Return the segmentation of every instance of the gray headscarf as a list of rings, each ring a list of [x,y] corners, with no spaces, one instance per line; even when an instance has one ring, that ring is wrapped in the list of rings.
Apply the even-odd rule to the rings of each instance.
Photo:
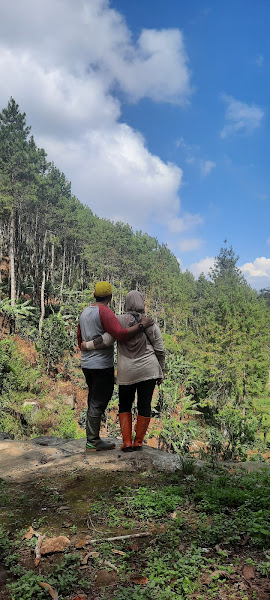
[[[145,314],[145,306],[142,294],[136,290],[131,290],[126,297],[126,313],[117,317],[119,322],[123,328],[131,327],[141,320],[142,315]],[[118,342],[118,351],[122,354],[129,358],[136,358],[142,356],[146,350],[147,342],[147,338],[151,340],[152,326],[147,329],[147,336],[142,332],[133,338],[124,342]]]

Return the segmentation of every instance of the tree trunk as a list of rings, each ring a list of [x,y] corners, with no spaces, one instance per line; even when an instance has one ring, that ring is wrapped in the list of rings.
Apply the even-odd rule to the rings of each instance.
[[[243,406],[242,413],[243,419],[245,419],[246,413],[246,402],[247,398],[246,393],[246,375],[244,371],[243,376]]]
[[[119,296],[119,305],[118,314],[121,315],[122,313],[122,283],[120,280]]]
[[[0,227],[0,285],[2,282],[2,263],[3,245],[3,230],[1,224]]]
[[[60,292],[60,296],[62,299],[63,291],[64,282],[65,270],[66,255],[66,251],[65,242],[64,244],[63,260],[62,269],[62,274],[61,283]]]
[[[47,229],[45,232],[44,238],[43,249],[42,264],[43,268],[42,273],[42,277],[41,292],[40,296],[41,296],[40,300],[41,306],[41,314],[39,324],[39,333],[41,336],[42,327],[45,315],[45,303],[44,294],[45,290],[46,270],[45,266],[46,264],[45,257],[46,251],[47,233]]]
[[[15,306],[16,296],[16,289],[15,268],[14,245],[14,211],[13,206],[11,210],[10,221],[9,244],[9,249],[10,271],[10,294],[11,306]]]
[[[54,280],[54,267],[55,249],[55,244],[53,239],[52,243],[51,254],[51,263],[50,267],[51,275],[51,282],[53,286]]]

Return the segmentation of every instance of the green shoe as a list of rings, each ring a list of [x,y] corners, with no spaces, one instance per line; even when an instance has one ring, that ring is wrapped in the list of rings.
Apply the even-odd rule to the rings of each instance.
[[[105,442],[103,440],[99,439],[93,443],[87,442],[86,445],[86,453],[96,451],[102,451],[111,450],[115,448],[115,443]]]
[[[111,442],[104,442],[99,436],[100,426],[101,420],[101,416],[97,417],[94,417],[87,414],[86,431],[87,440],[86,445],[86,452],[98,451],[111,450],[115,448],[115,444]]]
[[[85,449],[87,453],[90,452],[96,451],[96,449],[95,445],[89,442],[86,443],[86,447]]]

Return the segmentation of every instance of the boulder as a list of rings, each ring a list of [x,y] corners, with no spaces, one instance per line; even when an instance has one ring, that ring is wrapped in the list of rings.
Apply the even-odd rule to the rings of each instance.
[[[37,445],[44,446],[55,447],[61,445],[63,442],[64,441],[60,438],[52,436],[39,436],[39,437],[31,439],[31,443]]]
[[[5,440],[14,440],[14,435],[12,434],[8,434],[4,432],[0,432],[0,441]]]
[[[68,406],[73,409],[75,408],[75,395],[73,394],[61,394],[61,399],[62,403],[66,406]]]
[[[39,405],[37,402],[33,401],[25,401],[23,404],[23,408],[27,409],[27,413],[29,409],[31,420],[35,418],[35,417],[39,411]]]

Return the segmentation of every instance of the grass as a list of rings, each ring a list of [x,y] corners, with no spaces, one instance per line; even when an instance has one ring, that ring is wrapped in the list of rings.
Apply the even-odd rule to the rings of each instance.
[[[264,598],[270,566],[269,548],[270,544],[270,471],[266,469],[257,473],[215,471],[206,469],[187,475],[164,475],[89,472],[85,475],[75,472],[65,477],[20,485],[0,484],[0,508],[3,524],[0,537],[0,564],[8,573],[9,580],[0,600],[30,600],[34,598],[45,600],[50,596],[39,584],[44,581],[56,589],[60,600],[69,600],[80,593],[86,593],[88,598],[101,597],[105,600],[204,600],[246,600]],[[22,534],[32,525],[48,537],[55,535],[67,535],[73,544],[68,552],[43,558],[38,569],[34,567],[33,556],[34,540],[22,540]],[[103,538],[149,531],[148,537],[100,543],[92,547],[76,548],[76,542],[87,536]],[[98,556],[90,557],[86,568],[81,568],[81,561],[87,552],[98,551]],[[247,583],[242,571],[245,565],[254,570],[254,577]]]

